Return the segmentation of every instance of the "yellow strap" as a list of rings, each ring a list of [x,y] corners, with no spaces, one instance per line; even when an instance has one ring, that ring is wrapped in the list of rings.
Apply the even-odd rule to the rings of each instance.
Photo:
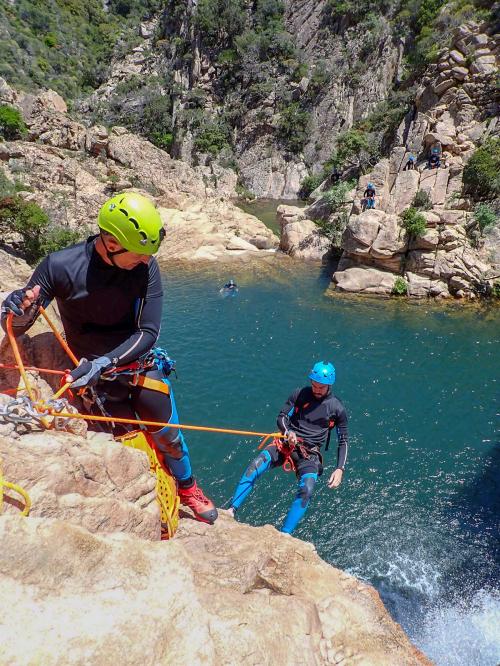
[[[137,385],[145,388],[151,390],[164,393],[168,395],[170,394],[170,387],[166,383],[161,380],[154,379],[141,375],[139,375],[137,379]]]

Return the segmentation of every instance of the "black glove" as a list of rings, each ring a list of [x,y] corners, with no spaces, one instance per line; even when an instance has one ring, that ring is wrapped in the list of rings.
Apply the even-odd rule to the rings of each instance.
[[[26,296],[26,289],[17,289],[7,296],[3,303],[1,308],[2,314],[6,315],[12,312],[16,316],[24,316],[24,311],[21,306]]]
[[[71,371],[71,376],[73,380],[71,386],[73,388],[81,388],[85,386],[95,386],[98,382],[103,371],[112,365],[111,360],[107,357],[103,356],[91,361],[84,359],[82,359],[78,367]]]

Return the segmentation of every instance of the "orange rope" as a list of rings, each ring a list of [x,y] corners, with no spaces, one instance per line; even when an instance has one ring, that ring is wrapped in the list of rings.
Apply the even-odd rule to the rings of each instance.
[[[19,371],[23,380],[30,399],[34,404],[35,401],[35,397],[27,377],[25,369],[16,340],[13,333],[12,325],[13,313],[10,312],[7,316],[6,321],[7,334],[10,342]]]
[[[44,308],[40,305],[40,312],[52,330],[56,338],[66,353],[73,362],[76,367],[79,362],[77,358],[73,353],[69,347],[67,343],[61,335],[51,320],[48,316]]]
[[[63,371],[50,369],[46,368],[41,368],[33,366],[24,366],[24,369],[30,371],[36,371],[45,373],[50,374],[59,375],[63,375],[68,374]],[[19,369],[19,366],[15,364],[8,364],[0,363],[0,368],[5,369]]]
[[[162,422],[151,421],[136,419],[91,415],[76,413],[57,412],[48,405],[42,404],[41,407],[48,410],[51,415],[64,418],[74,418],[95,421],[153,426],[160,428],[168,427],[180,429],[221,433],[254,436],[283,438],[284,436],[280,433],[265,433],[253,431],[249,431],[211,427]]]

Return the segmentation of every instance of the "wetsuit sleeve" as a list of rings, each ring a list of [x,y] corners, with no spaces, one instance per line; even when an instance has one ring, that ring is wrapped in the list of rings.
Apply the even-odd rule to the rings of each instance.
[[[300,392],[300,389],[296,389],[288,398],[286,402],[282,408],[278,416],[277,420],[277,424],[279,429],[282,434],[286,435],[288,431],[289,427],[289,420],[292,413],[298,396]]]
[[[112,361],[113,365],[125,365],[147,354],[157,341],[160,331],[163,297],[160,272],[156,261],[151,261],[150,266],[147,292],[144,298],[139,299],[137,307],[136,322],[137,330],[130,337],[117,347],[106,354]]]
[[[38,316],[40,306],[47,307],[55,296],[55,287],[51,269],[50,255],[41,262],[32,275],[25,288],[31,288],[36,285],[40,285],[40,295],[37,301],[29,308],[25,312],[23,316],[15,316],[12,321],[13,332],[16,337],[23,334],[31,328]],[[3,330],[6,330],[5,322],[7,314],[2,312],[1,323]]]
[[[335,419],[338,440],[337,461],[337,468],[344,470],[347,458],[348,448],[348,424],[346,411],[342,405],[337,414],[336,421]]]

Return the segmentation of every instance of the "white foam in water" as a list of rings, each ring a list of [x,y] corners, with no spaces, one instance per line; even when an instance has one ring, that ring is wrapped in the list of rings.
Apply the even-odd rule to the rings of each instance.
[[[418,647],[439,666],[497,666],[500,662],[500,593],[482,590],[475,595],[472,599],[459,604],[439,607],[430,609],[425,616],[420,635],[413,638]]]

